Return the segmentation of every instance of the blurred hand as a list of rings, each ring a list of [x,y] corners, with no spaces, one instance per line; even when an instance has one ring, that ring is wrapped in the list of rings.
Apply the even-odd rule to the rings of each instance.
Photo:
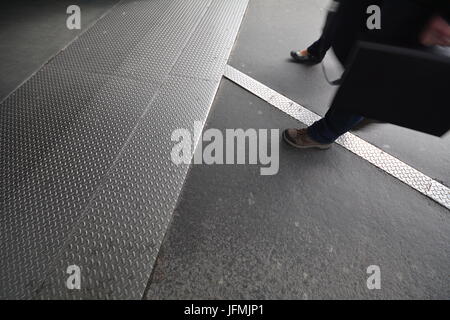
[[[428,46],[438,45],[441,46],[450,46],[450,26],[441,16],[437,16],[432,18],[420,36],[420,41],[423,45]]]

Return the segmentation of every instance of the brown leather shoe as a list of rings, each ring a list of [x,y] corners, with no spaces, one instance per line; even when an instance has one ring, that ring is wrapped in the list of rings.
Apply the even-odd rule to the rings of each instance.
[[[322,144],[313,140],[308,136],[306,127],[302,129],[286,129],[283,133],[283,138],[285,142],[294,147],[302,149],[311,148],[325,149],[329,149],[333,144]]]

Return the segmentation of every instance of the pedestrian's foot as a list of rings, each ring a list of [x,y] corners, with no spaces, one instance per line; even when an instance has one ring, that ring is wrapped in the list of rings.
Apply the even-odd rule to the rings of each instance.
[[[299,63],[309,65],[314,65],[320,63],[320,60],[317,58],[309,54],[308,50],[303,50],[299,51],[291,51],[291,56],[293,60]]]
[[[303,129],[286,129],[283,133],[283,138],[285,142],[294,147],[302,149],[312,148],[325,149],[329,149],[332,144],[322,144],[313,140],[313,139],[308,136],[306,127]]]

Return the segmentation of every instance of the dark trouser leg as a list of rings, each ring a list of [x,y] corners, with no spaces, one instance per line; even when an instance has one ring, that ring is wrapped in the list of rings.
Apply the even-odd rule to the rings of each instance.
[[[335,31],[339,22],[339,17],[337,11],[340,4],[343,0],[334,0],[329,10],[327,15],[325,24],[323,28],[321,37],[311,45],[307,49],[309,54],[314,57],[320,61],[324,58],[327,52],[330,48],[332,44],[333,39],[335,35]]]
[[[362,35],[368,31],[366,24],[366,21],[368,16],[366,12],[367,8],[370,4],[376,4],[381,2],[381,0],[343,0],[340,4],[336,20],[337,20],[335,30],[331,42],[331,46],[333,49],[336,56],[344,68],[346,68],[348,63],[348,59],[355,45]]]
[[[348,56],[362,29],[363,21],[365,13],[364,5],[359,1],[345,0],[340,0],[338,8],[336,12],[329,12],[327,19],[321,38],[312,45],[308,50],[312,54],[317,56],[323,54],[322,59],[328,49],[332,46],[340,62],[345,66]],[[364,118],[358,115],[348,113],[344,111],[330,109],[327,113],[324,118],[316,122],[308,128],[308,135],[314,140],[320,143],[326,144],[334,142],[340,136],[351,129]]]
[[[327,50],[323,50],[323,46],[321,44],[323,41],[322,37],[320,38],[307,48],[308,54],[313,57],[320,61],[322,61],[326,53],[326,52],[329,48]]]
[[[316,122],[308,128],[308,135],[314,140],[320,143],[328,144],[334,142],[337,138],[351,129],[360,122],[364,118],[361,116],[345,112],[340,110],[330,109],[327,113],[324,118]]]

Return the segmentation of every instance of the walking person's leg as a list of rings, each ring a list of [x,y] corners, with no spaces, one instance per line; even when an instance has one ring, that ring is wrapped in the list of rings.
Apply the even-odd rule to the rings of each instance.
[[[314,148],[327,149],[340,136],[351,129],[364,119],[362,116],[349,113],[340,110],[330,109],[327,113],[324,118],[318,121],[309,127],[301,129],[288,129],[284,131],[283,136],[284,140],[291,145],[298,148]],[[327,44],[332,46],[340,62],[345,67],[352,49],[358,39],[365,30],[365,23],[366,11],[368,0],[353,1],[351,0],[341,0],[339,8],[333,17],[328,28],[333,29],[327,33],[331,35]],[[381,0],[375,0],[378,4]],[[317,46],[322,45],[318,42]]]
[[[298,148],[311,148],[328,149],[337,138],[351,129],[364,119],[362,116],[356,115],[339,110],[330,109],[325,116],[325,117],[317,121],[312,125],[307,128],[299,129],[288,129],[284,131],[283,136],[284,140],[291,145]]]
[[[335,31],[339,23],[338,9],[341,2],[346,0],[334,0],[330,6],[327,15],[325,24],[322,31],[321,37],[306,49],[305,50],[291,51],[291,57],[297,62],[311,65],[316,64],[321,62],[330,48],[333,40]]]

